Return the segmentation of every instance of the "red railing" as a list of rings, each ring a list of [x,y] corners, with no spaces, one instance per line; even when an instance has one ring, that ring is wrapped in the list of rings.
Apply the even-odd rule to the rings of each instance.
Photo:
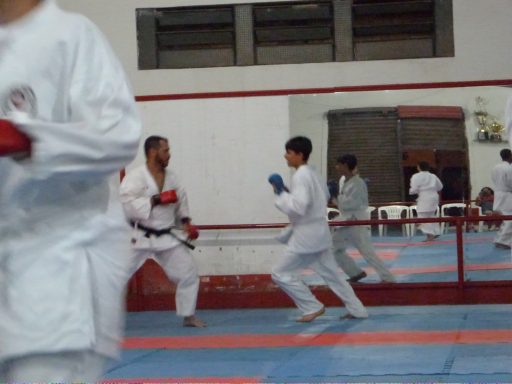
[[[331,226],[370,225],[386,224],[384,225],[439,222],[449,223],[455,226],[456,234],[457,270],[457,281],[439,282],[407,282],[396,284],[357,284],[354,288],[359,298],[367,305],[426,305],[443,304],[447,305],[464,304],[512,304],[512,280],[472,281],[464,279],[464,246],[463,227],[468,222],[507,220],[512,220],[512,216],[472,216],[425,218],[383,220],[335,221],[328,223]],[[273,285],[270,276],[266,274],[254,275],[223,275],[205,276],[202,281],[198,301],[198,308],[207,309],[248,308],[268,308],[294,305],[286,295]],[[172,297],[174,289],[158,266],[151,262],[138,271],[129,284],[127,304],[130,311],[160,310],[174,310]],[[244,230],[285,227],[288,223],[200,225],[200,230]],[[316,285],[313,289],[316,296],[326,305],[340,305],[339,299],[328,288]]]
[[[360,220],[348,221],[330,221],[328,225],[334,227],[343,226],[366,225],[393,225],[431,223],[449,223],[454,224],[456,231],[457,261],[457,284],[459,288],[463,288],[464,284],[464,239],[463,235],[464,223],[469,222],[508,220],[512,220],[512,215],[473,216],[468,216],[466,211],[466,216],[458,216],[427,218],[382,219]],[[215,225],[199,225],[199,230],[229,230],[252,229],[257,229],[280,228],[285,227],[289,223],[267,223],[265,224],[237,224]]]

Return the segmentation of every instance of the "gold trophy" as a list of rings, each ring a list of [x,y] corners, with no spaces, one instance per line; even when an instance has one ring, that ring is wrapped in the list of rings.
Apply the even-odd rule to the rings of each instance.
[[[504,125],[495,120],[490,124],[489,128],[490,132],[490,138],[489,136],[490,141],[494,141],[498,142],[502,141],[502,133],[504,130]]]

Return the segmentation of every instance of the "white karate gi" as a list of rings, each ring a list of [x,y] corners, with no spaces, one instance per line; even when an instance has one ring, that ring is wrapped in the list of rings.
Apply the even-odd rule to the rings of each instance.
[[[132,240],[135,253],[130,269],[131,274],[135,273],[148,258],[153,258],[161,265],[169,279],[177,285],[175,298],[177,314],[181,316],[190,316],[195,313],[199,284],[198,272],[192,257],[187,248],[175,238],[167,234],[158,237],[154,235],[146,237],[144,231],[134,227],[132,234]],[[157,230],[173,227],[175,233],[177,227],[181,226],[181,219],[189,218],[188,201],[186,193],[172,170],[166,169],[163,191],[176,189],[179,202],[167,205],[158,205],[151,208],[151,196],[161,192],[146,165],[142,165],[127,174],[123,180],[120,190],[121,200],[127,217],[138,225]],[[176,233],[184,238],[181,233]]]
[[[417,194],[417,213],[419,218],[432,218],[436,217],[436,212],[439,205],[439,191],[441,191],[443,187],[442,183],[436,175],[427,171],[420,171],[412,176],[410,180],[410,187],[409,194]],[[438,236],[441,232],[439,223],[421,223],[418,228],[425,234],[428,235]]]
[[[31,158],[17,162],[8,157],[0,157],[0,341],[1,381],[31,382],[93,381],[108,357],[117,357],[123,329],[124,291],[128,278],[129,232],[118,197],[119,171],[135,157],[141,130],[133,97],[121,67],[98,29],[85,17],[61,11],[52,0],[45,0],[23,18],[0,27],[0,115],[9,118],[33,139]],[[15,111],[12,94],[22,92],[27,102]],[[70,363],[67,368],[53,363],[66,355]],[[38,364],[46,373],[38,372]]]
[[[371,236],[366,226],[358,225],[360,226],[344,226],[336,228],[333,233],[334,251],[334,256],[337,262],[340,266],[350,277],[354,277],[363,272],[363,271],[346,252],[346,240],[351,241],[369,265],[373,267],[382,281],[389,282],[396,282],[395,278],[377,255],[371,241]],[[368,207],[368,193],[366,184],[357,174],[352,177],[345,181],[343,188],[338,196],[338,208],[341,212],[340,219],[344,221],[351,220],[369,220]]]
[[[318,301],[300,277],[301,271],[305,268],[310,267],[323,278],[327,284],[344,303],[349,313],[358,318],[368,317],[367,311],[355,294],[352,288],[345,280],[343,274],[339,270],[332,254],[332,239],[325,215],[328,196],[327,188],[316,173],[308,165],[301,165],[292,177],[290,192],[283,192],[276,197],[276,207],[289,216],[291,233],[287,243],[287,247],[284,255],[272,269],[272,278],[292,299],[304,315],[312,314],[323,308],[323,304]]]
[[[512,215],[512,165],[504,160],[493,168],[491,172],[491,178],[494,185],[494,196],[493,211],[497,211],[504,215]],[[512,245],[512,221],[504,221],[501,226],[494,240],[494,243],[508,245],[508,246]]]

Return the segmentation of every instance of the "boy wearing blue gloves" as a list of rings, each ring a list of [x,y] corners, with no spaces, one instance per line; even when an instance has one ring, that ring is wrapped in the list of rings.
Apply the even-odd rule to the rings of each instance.
[[[300,136],[290,139],[285,146],[286,152],[284,156],[289,166],[297,170],[292,178],[290,190],[285,186],[282,177],[277,174],[272,174],[268,180],[272,186],[276,195],[275,206],[288,216],[290,221],[289,229],[291,233],[287,239],[287,247],[284,255],[272,269],[272,278],[275,283],[288,294],[303,314],[297,321],[302,322],[310,322],[325,312],[325,306],[317,300],[308,287],[301,279],[301,273],[303,269],[310,268],[320,275],[335,294],[344,302],[349,313],[342,318],[366,318],[368,314],[362,303],[355,294],[351,286],[345,281],[343,273],[339,270],[332,253],[332,239],[325,215],[326,206],[329,195],[326,186],[320,179],[319,175],[307,164],[312,148],[311,141],[305,137]]]

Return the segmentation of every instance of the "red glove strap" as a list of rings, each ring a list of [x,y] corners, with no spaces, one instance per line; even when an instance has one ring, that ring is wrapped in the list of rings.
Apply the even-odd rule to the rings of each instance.
[[[194,240],[198,238],[199,236],[199,231],[195,225],[189,225],[187,232],[188,234],[188,238],[192,240]]]
[[[164,205],[169,204],[175,203],[178,201],[178,197],[175,189],[172,190],[169,190],[161,192],[159,196],[160,196],[160,204]]]
[[[8,120],[0,119],[0,156],[7,156],[12,155],[18,153],[30,153],[31,147],[31,142],[28,136],[18,130],[14,124]]]

